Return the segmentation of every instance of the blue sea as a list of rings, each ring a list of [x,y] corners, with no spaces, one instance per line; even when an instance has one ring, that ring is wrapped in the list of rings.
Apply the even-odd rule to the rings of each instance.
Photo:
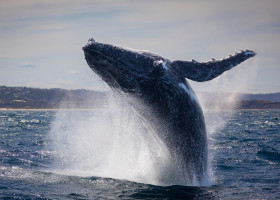
[[[19,111],[1,110],[0,115],[0,199],[280,199],[280,110],[248,110],[226,111],[210,110],[205,112],[208,135],[209,161],[209,183],[188,186],[176,181],[176,177],[172,176],[170,163],[162,148],[156,145],[148,132],[141,130],[141,124],[136,120],[132,120],[132,113],[119,114],[119,110],[75,110],[43,111],[27,110]]]

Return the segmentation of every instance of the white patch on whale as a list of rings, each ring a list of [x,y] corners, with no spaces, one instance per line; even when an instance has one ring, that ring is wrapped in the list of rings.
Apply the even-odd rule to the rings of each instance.
[[[159,60],[154,63],[157,65],[161,65],[163,69],[168,70],[168,68],[164,61],[163,60]]]
[[[187,89],[186,85],[182,83],[177,84],[182,88],[183,88],[186,93],[190,96],[193,101],[198,102],[198,100],[196,96],[191,90]]]
[[[245,55],[252,56],[256,55],[255,54],[253,51],[247,50],[245,51]]]

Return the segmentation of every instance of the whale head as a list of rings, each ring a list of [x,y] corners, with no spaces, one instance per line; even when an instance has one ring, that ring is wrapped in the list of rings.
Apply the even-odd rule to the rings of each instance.
[[[87,44],[83,48],[86,60],[91,69],[97,74],[111,87],[118,90],[127,93],[131,93],[136,92],[139,88],[139,81],[152,78],[154,73],[160,74],[164,72],[167,67],[163,63],[171,62],[160,56],[147,51],[140,51],[119,47],[112,45],[100,43],[96,42],[91,38]]]

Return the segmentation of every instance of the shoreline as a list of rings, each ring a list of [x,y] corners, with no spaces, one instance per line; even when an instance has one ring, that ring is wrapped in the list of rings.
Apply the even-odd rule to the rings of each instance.
[[[112,110],[114,109],[106,108],[84,108],[86,109],[80,108],[46,108],[48,109],[42,108],[9,108],[0,108],[0,111],[60,111],[58,110],[67,111],[76,111],[89,110],[93,110],[97,111],[98,110],[102,111],[107,110]],[[256,109],[227,109],[229,108],[222,109],[210,108],[206,108],[205,111],[207,110],[220,111],[229,110],[227,111],[244,110],[280,110],[280,109],[260,109],[262,108]]]
[[[0,108],[0,111],[51,111],[66,110],[110,110],[106,108],[96,108],[92,109],[86,108],[85,109],[79,108],[53,108],[45,109],[41,108],[43,109],[39,108],[25,108],[27,109],[23,108]]]

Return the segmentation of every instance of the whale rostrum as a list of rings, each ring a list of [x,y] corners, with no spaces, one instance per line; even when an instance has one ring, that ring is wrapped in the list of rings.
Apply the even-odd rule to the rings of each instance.
[[[138,51],[107,44],[99,43],[91,38],[86,46],[83,47],[85,58],[90,68],[106,82],[109,86],[123,97],[137,114],[148,128],[156,133],[158,137],[166,146],[182,178],[182,180],[191,185],[195,182],[202,183],[207,175],[208,164],[206,131],[203,113],[197,98],[191,87],[188,83],[187,79],[200,82],[211,80],[249,58],[255,56],[255,52],[250,50],[243,51],[227,58],[220,60],[211,59],[212,61],[202,63],[195,61],[171,61],[156,54],[145,51]]]

